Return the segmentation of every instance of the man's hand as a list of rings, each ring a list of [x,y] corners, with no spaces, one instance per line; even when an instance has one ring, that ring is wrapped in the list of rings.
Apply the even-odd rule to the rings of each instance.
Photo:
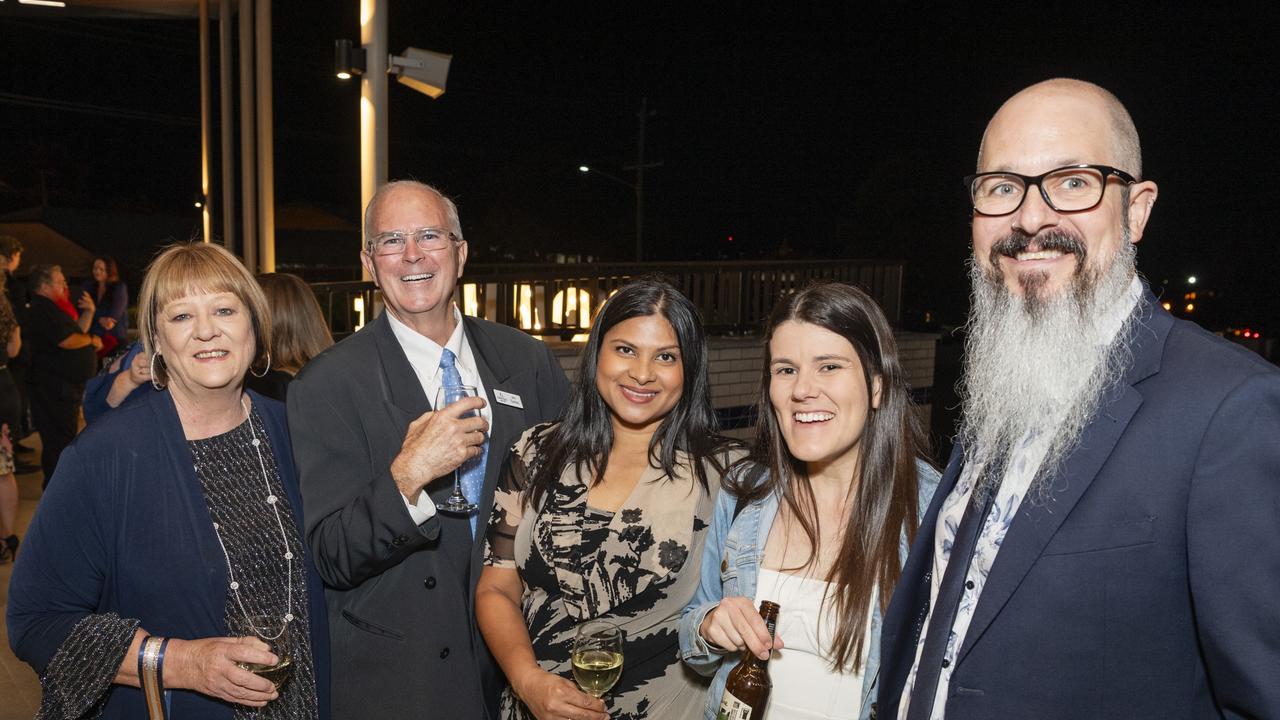
[[[100,336],[92,335],[90,337],[90,342],[95,351],[101,350],[103,346],[103,342]]]
[[[482,398],[468,397],[457,401],[439,411],[425,413],[410,424],[400,452],[392,463],[391,472],[399,490],[410,503],[416,503],[423,488],[435,479],[458,468],[465,461],[481,454],[489,424],[477,413],[486,404]],[[461,417],[473,413],[472,417]]]
[[[91,315],[97,307],[91,296],[88,292],[83,292],[77,302],[77,307]]]

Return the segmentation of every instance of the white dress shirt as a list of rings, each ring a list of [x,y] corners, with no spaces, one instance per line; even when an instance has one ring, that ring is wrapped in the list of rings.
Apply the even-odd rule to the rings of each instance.
[[[442,346],[401,322],[392,314],[388,312],[388,320],[393,333],[406,355],[421,385],[429,404],[434,407],[437,392],[442,385],[442,371],[439,363],[445,346],[456,356],[455,366],[464,384],[475,387],[479,397],[486,399],[486,405],[480,411],[485,420],[492,425],[492,411],[488,403],[488,397],[471,348],[465,337],[462,314],[454,304],[453,309],[455,328],[446,345]],[[435,504],[425,491],[420,493],[417,504],[412,504],[405,498],[406,507],[416,524],[421,524],[436,514]]]

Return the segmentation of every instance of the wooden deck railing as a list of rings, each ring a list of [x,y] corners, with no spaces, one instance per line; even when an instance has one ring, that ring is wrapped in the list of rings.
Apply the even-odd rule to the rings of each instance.
[[[834,260],[826,261],[746,261],[728,262],[468,265],[455,296],[464,313],[523,329],[530,334],[568,339],[588,329],[593,312],[615,290],[637,276],[658,273],[686,294],[702,313],[708,332],[719,334],[745,334],[758,331],[777,300],[817,279],[839,280],[859,286],[879,302],[889,320],[896,325],[900,318],[903,270],[900,261]],[[344,336],[373,318],[377,292],[372,283],[356,281],[312,284],[336,338]]]

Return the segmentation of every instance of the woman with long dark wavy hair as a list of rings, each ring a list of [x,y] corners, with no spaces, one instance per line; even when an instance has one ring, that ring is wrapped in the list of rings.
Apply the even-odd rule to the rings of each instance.
[[[502,699],[503,718],[579,718],[587,720],[646,718],[697,718],[707,683],[677,661],[677,623],[698,582],[697,565],[724,469],[743,453],[719,435],[710,396],[705,339],[696,307],[668,283],[646,277],[624,287],[604,305],[592,325],[568,406],[559,422],[532,427],[516,442],[499,482],[477,593],[477,618],[484,637],[511,684]],[[572,641],[577,625],[597,618],[618,624],[626,635],[624,671],[604,702],[579,691],[570,678]]]
[[[938,480],[938,473],[921,459],[922,435],[891,330],[875,300],[850,285],[827,283],[810,286],[778,303],[767,324],[755,448],[749,460],[734,468],[718,503],[704,550],[700,585],[680,624],[682,657],[693,669],[714,677],[703,715],[712,719],[720,705],[727,676],[745,648],[770,661],[773,692],[769,701],[769,718],[868,718],[878,669],[880,613],[887,607],[914,534]],[[764,599],[781,606],[773,645],[755,605]]]

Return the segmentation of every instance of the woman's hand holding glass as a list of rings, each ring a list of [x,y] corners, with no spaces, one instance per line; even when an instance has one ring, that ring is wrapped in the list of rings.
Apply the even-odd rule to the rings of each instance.
[[[538,668],[532,668],[512,681],[512,688],[537,720],[608,720],[609,716],[604,701],[581,691],[571,680]]]
[[[278,662],[278,658],[268,649],[268,645],[256,637],[216,637],[193,640],[171,639],[166,651],[163,678],[166,687],[188,689],[229,702],[252,707],[262,707],[279,696],[272,682],[243,668],[240,664],[272,665]]]
[[[728,597],[721,600],[717,607],[707,614],[698,630],[703,639],[715,646],[726,651],[739,651],[748,647],[753,654],[762,659],[768,659],[771,650],[769,632],[752,599],[744,597]],[[784,645],[780,636],[774,636],[771,649],[781,649]]]

